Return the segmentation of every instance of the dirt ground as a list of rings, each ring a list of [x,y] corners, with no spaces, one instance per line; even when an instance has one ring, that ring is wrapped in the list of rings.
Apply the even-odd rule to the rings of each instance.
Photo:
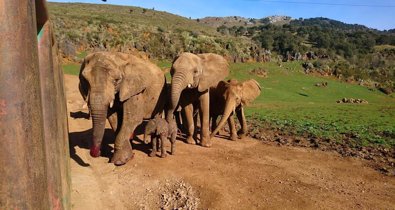
[[[78,77],[65,74],[65,79],[69,120],[72,187],[71,201],[73,209],[178,209],[370,209],[395,209],[395,178],[381,174],[368,166],[363,160],[349,157],[345,158],[333,152],[325,152],[308,148],[269,145],[247,137],[235,142],[219,138],[213,139],[213,148],[206,148],[177,141],[176,155],[163,158],[148,156],[149,147],[137,139],[133,141],[135,157],[124,166],[116,167],[108,162],[113,146],[114,135],[107,125],[103,150],[103,157],[95,158],[90,157],[88,148],[91,134],[91,121],[85,118],[87,111],[83,109],[83,102],[78,89]],[[168,141],[166,147],[171,146]]]

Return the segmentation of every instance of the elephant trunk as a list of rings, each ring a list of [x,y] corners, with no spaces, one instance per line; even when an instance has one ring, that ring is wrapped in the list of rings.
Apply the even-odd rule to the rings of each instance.
[[[212,131],[211,136],[212,137],[217,134],[219,130],[222,129],[225,124],[227,120],[234,111],[235,110],[236,102],[235,100],[230,97],[228,97],[226,101],[223,115],[220,121],[214,131]]]
[[[187,86],[188,85],[186,81],[184,80],[186,79],[185,74],[181,73],[177,73],[173,76],[172,80],[170,98],[170,104],[169,109],[167,113],[166,119],[169,123],[173,118],[173,114],[178,104],[180,97],[181,93]]]
[[[151,134],[146,130],[144,133],[144,143],[147,144],[149,143],[148,136]]]
[[[100,152],[102,140],[104,135],[107,112],[108,106],[104,105],[92,105],[91,103],[91,111],[93,127],[93,130],[92,145],[90,149],[90,154],[92,157],[96,157],[100,156]]]

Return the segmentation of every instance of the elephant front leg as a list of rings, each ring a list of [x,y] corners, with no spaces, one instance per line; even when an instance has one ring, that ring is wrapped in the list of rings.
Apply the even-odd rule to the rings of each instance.
[[[199,98],[200,103],[200,107],[199,111],[201,127],[201,143],[200,141],[201,146],[207,147],[211,147],[212,143],[211,143],[209,127],[209,93],[207,90],[206,92],[202,94]]]
[[[120,129],[120,125],[122,124],[123,114],[122,106],[117,103],[113,106],[113,107],[109,109],[107,118],[111,127],[113,130],[116,135],[118,133]]]
[[[157,143],[158,139],[153,133],[151,136],[151,141],[152,149],[150,154],[149,155],[150,157],[154,157],[156,155],[157,149]]]
[[[129,99],[124,103],[123,118],[122,124],[119,132],[116,137],[115,144],[114,142],[115,151],[113,156],[111,162],[118,166],[124,164],[132,158],[133,154],[132,147],[129,140],[130,135],[135,129],[142,121],[143,117],[137,116],[139,115],[137,110],[143,110],[136,104],[134,104],[134,100]]]
[[[162,134],[160,135],[161,149],[161,156],[159,157],[164,158],[167,156],[165,148],[165,141],[167,138],[168,137],[164,134]]]
[[[133,155],[132,147],[129,140],[130,133],[137,127],[135,126],[131,127],[124,125],[122,125],[121,129],[117,136],[116,135],[115,146],[115,150],[111,162],[118,166],[121,165],[125,164],[127,162],[132,158],[133,158],[134,153]]]
[[[114,112],[108,116],[108,120],[110,124],[110,125],[115,133],[117,132],[118,125],[118,121],[117,112]]]
[[[236,130],[235,122],[234,120],[234,116],[233,114],[229,116],[228,120],[229,128],[231,136],[230,137],[232,141],[236,141],[238,137]]]
[[[241,125],[241,129],[236,133],[241,137],[239,138],[244,138],[248,131],[248,129],[246,119],[244,114],[244,110],[242,106],[241,106],[236,109],[236,111],[237,117]]]
[[[191,144],[196,144],[196,142],[193,137],[194,135],[194,127],[193,110],[193,104],[188,104],[188,105],[184,107],[185,114],[187,122],[188,129],[187,140],[186,138],[186,143]]]

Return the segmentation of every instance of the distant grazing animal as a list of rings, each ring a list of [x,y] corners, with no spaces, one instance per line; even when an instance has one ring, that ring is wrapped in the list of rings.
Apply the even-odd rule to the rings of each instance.
[[[319,82],[314,85],[317,87],[327,87],[328,83],[326,82]]]

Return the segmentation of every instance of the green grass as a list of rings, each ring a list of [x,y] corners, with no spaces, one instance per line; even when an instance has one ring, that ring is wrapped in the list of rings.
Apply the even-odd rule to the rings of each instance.
[[[84,51],[81,52],[75,56],[78,57],[80,59],[84,59],[88,54],[88,52]]]
[[[329,138],[341,142],[344,135],[354,136],[355,144],[363,146],[372,145],[395,146],[395,98],[384,95],[378,91],[370,91],[365,87],[341,82],[331,78],[323,77],[317,77],[303,74],[300,63],[296,62],[283,63],[283,67],[280,67],[274,63],[269,63],[261,64],[257,63],[243,64],[231,64],[231,70],[230,77],[242,80],[253,78],[257,80],[263,88],[261,94],[250,107],[246,109],[247,116],[254,117],[260,120],[267,122],[273,126],[284,129],[289,128],[301,134],[307,134],[322,138]],[[370,104],[337,104],[336,101],[344,97],[351,98],[359,98],[367,100]],[[268,70],[269,74],[268,78],[263,79],[249,73],[249,71],[257,67],[262,67]],[[326,88],[313,86],[318,82],[327,82],[328,86]]]
[[[171,67],[172,63],[168,60],[161,60],[156,62],[155,61],[156,65],[157,65],[163,70],[169,70]],[[165,74],[166,78],[166,80],[169,84],[171,82],[171,78],[170,71],[167,71]]]
[[[64,64],[63,66],[62,64],[63,71],[65,74],[78,75],[79,75],[80,67],[80,65],[78,64]]]

